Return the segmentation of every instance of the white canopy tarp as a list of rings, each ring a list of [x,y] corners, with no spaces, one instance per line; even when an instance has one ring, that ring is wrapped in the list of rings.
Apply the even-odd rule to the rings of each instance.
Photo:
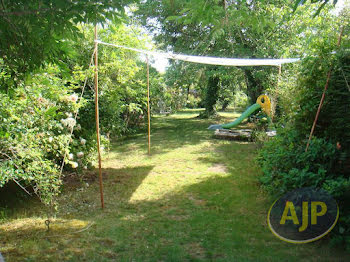
[[[296,62],[300,60],[299,58],[277,59],[252,59],[230,58],[211,57],[201,56],[194,56],[179,54],[150,51],[138,49],[133,48],[120,45],[113,44],[107,43],[97,40],[95,41],[99,44],[101,44],[126,49],[145,54],[152,56],[159,57],[176,60],[180,60],[190,62],[204,64],[216,65],[227,66],[279,66],[286,63],[291,63]]]

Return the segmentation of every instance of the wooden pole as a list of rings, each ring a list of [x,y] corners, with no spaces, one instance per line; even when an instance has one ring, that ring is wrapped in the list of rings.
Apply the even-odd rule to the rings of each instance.
[[[279,81],[281,76],[282,70],[282,65],[283,64],[279,65],[279,79],[278,79]]]
[[[147,100],[148,118],[148,153],[150,156],[151,152],[151,140],[150,136],[151,132],[150,113],[150,95],[149,78],[149,60],[148,55],[146,55],[147,67]]]
[[[282,65],[281,63],[278,67],[278,74],[276,84],[277,95],[280,95],[280,93],[278,89],[280,84],[282,69]],[[271,104],[271,116],[270,114],[271,123],[273,120],[273,115],[274,117],[273,113],[275,112],[276,101],[274,98]]]
[[[328,88],[332,69],[330,69],[327,74],[327,78],[326,82],[322,95],[318,108],[313,124],[311,129],[307,144],[305,150],[305,152],[307,152],[310,145],[311,140],[317,123],[321,109],[323,105],[325,97],[325,94]],[[344,29],[344,27],[341,27],[340,33],[338,39],[337,46],[339,47],[341,43],[341,40]]]
[[[278,90],[279,85],[281,77],[282,70],[282,66],[281,63],[278,67],[278,75],[276,83],[276,90]]]
[[[99,173],[99,183],[100,191],[101,207],[103,210],[104,206],[103,183],[102,178],[102,165],[100,147],[100,140],[99,119],[99,113],[98,92],[98,43],[96,42],[98,38],[97,29],[97,25],[95,25],[95,32],[94,30],[95,36],[95,114],[96,124],[97,144],[98,157]]]

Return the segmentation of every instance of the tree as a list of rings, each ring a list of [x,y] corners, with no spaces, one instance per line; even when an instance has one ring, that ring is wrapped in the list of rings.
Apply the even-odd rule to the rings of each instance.
[[[315,11],[314,16],[315,18],[318,15],[327,4],[332,3],[334,7],[337,4],[338,0],[310,0],[310,2],[314,4],[317,3],[319,5],[317,10]],[[294,11],[300,6],[305,4],[308,1],[306,0],[295,0]]]
[[[70,47],[72,40],[77,40],[80,33],[78,26],[79,23],[99,23],[107,21],[114,21],[121,20],[124,16],[124,7],[134,0],[113,1],[107,0],[28,0],[10,1],[2,0],[0,6],[0,33],[1,37],[0,48],[0,55],[2,70],[9,73],[13,80],[27,72],[33,71],[48,62],[57,63],[63,65],[62,60],[74,54],[74,51]]]
[[[27,73],[26,78],[18,82],[18,86],[7,93],[0,93],[0,188],[10,181],[14,181],[33,190],[45,204],[52,204],[59,191],[62,180],[60,173],[63,159],[65,164],[64,171],[79,172],[90,167],[95,159],[96,139],[95,121],[94,84],[93,68],[87,68],[93,49],[93,25],[79,26],[79,40],[73,43],[75,55],[64,61],[67,68],[63,70],[56,65],[49,63],[42,69]],[[146,64],[138,53],[128,50],[99,45],[100,112],[101,145],[105,147],[108,143],[108,137],[114,137],[133,132],[144,122],[147,111]],[[99,30],[100,40],[144,49],[150,42],[146,36],[138,41],[137,34],[138,29],[120,23],[116,25],[111,24]],[[163,82],[155,70],[151,68],[151,88],[159,87]],[[87,82],[83,98],[79,99],[85,78]],[[79,117],[75,116],[79,111]]]
[[[293,1],[226,1],[220,0],[158,1],[149,0],[141,3],[136,15],[149,30],[153,32],[156,41],[164,46],[168,50],[189,54],[228,57],[253,58],[280,58],[284,56],[301,56],[305,51],[305,37],[302,33],[320,22],[317,18],[314,22],[309,16],[310,12],[307,5],[300,8],[293,13]],[[271,88],[274,84],[271,80],[278,70],[270,67],[242,67],[247,87],[247,92],[253,103],[263,90]],[[229,74],[234,74],[236,68],[224,68],[220,70],[219,79]],[[206,88],[214,83],[208,76]],[[327,18],[327,12],[320,14],[320,18]],[[204,67],[211,72],[213,67]],[[207,111],[213,112],[208,106]],[[211,92],[210,88],[205,89]],[[212,103],[204,103],[208,105]]]
[[[99,45],[99,66],[100,114],[101,132],[113,136],[118,136],[135,131],[138,126],[143,123],[147,112],[147,92],[146,77],[147,75],[145,57],[134,51],[103,45]],[[99,28],[99,39],[105,42],[141,49],[152,46],[151,39],[143,33],[141,29],[135,25],[115,24],[110,23],[103,28]],[[81,31],[84,36],[75,44],[75,48],[80,55],[76,56],[74,60],[70,62],[73,68],[79,67],[83,69],[86,67],[93,51],[93,34],[94,30],[92,25],[85,25],[81,27]],[[91,128],[91,122],[94,118],[94,82],[92,76],[88,82],[88,87],[85,93],[85,97],[89,102],[81,111],[82,127],[90,128],[92,132],[96,131]],[[155,89],[159,89],[163,80],[154,68],[150,66],[150,82],[151,92]]]

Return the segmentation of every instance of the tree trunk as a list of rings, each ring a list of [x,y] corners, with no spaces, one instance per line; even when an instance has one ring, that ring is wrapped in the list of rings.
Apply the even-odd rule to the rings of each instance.
[[[249,97],[251,101],[251,103],[255,103],[258,97],[262,94],[263,88],[261,81],[254,77],[253,72],[253,70],[249,69],[244,69],[243,68],[246,79],[247,85],[247,94]]]
[[[203,116],[207,118],[211,117],[211,116],[215,115],[215,105],[217,101],[218,97],[218,93],[219,89],[220,78],[217,76],[214,75],[209,77],[207,86],[206,90],[205,103],[205,111]]]
[[[222,106],[221,110],[224,111],[226,110],[228,106],[230,101],[229,100],[225,100],[222,105]]]

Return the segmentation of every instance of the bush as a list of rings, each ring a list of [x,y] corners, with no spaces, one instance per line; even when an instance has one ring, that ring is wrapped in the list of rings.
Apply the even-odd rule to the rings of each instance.
[[[48,73],[37,74],[8,94],[0,94],[0,187],[11,180],[31,187],[44,203],[51,203],[55,195],[57,195],[61,184],[60,171],[64,155],[66,155],[66,170],[79,170],[91,166],[93,149],[95,142],[90,133],[85,131],[74,119],[74,115],[80,107],[85,104],[85,100],[78,102],[78,95],[74,93],[74,85],[69,84],[57,76],[57,67],[47,67]],[[76,127],[71,140],[69,145],[71,128]]]
[[[295,111],[283,118],[285,127],[278,130],[278,134],[273,140],[266,143],[259,152],[258,161],[262,169],[263,174],[260,180],[265,189],[275,196],[281,195],[296,188],[307,187],[315,187],[322,188],[330,193],[338,202],[340,210],[340,218],[337,227],[332,233],[336,233],[335,243],[345,242],[350,249],[350,228],[349,224],[350,218],[350,137],[349,133],[350,113],[349,109],[350,99],[350,90],[346,83],[350,76],[350,53],[339,52],[334,56],[330,56],[328,60],[321,56],[305,59],[301,67],[296,86],[290,94],[293,99],[293,107]],[[323,90],[330,64],[333,64],[332,75],[324,104],[319,117],[314,136],[307,152],[305,152],[308,135],[314,119]]]
[[[345,229],[340,231],[344,241],[350,233],[349,223],[350,211],[349,206],[350,198],[348,194],[350,191],[350,177],[346,174],[341,172],[346,164],[342,161],[341,150],[337,148],[336,143],[328,141],[322,138],[314,138],[311,143],[308,151],[305,153],[305,147],[307,140],[296,131],[292,129],[286,129],[282,130],[278,130],[279,134],[272,140],[265,143],[264,147],[260,150],[258,160],[264,174],[260,177],[260,181],[266,190],[276,197],[297,188],[308,187],[322,188],[330,193],[338,202],[340,209],[340,217],[338,225],[334,232],[339,233],[339,228]]]
[[[250,106],[249,101],[249,99],[247,95],[242,91],[238,91],[234,94],[233,99],[233,105],[236,111],[237,110],[242,110]],[[253,101],[254,103],[257,101]]]
[[[324,139],[314,138],[307,152],[305,152],[306,139],[302,139],[296,131],[291,129],[285,130],[278,130],[279,134],[272,140],[265,143],[264,147],[260,150],[258,160],[262,168],[263,175],[260,180],[267,190],[274,194],[279,195],[296,188],[307,187],[322,187],[326,180],[339,177],[338,174],[334,174],[333,171],[338,163],[339,157],[339,150],[336,149],[336,144],[329,142]],[[328,189],[328,191],[334,192]]]
[[[65,166],[64,171],[79,174],[82,170],[93,166],[96,158],[96,138],[93,70],[86,70],[91,52],[93,33],[92,26],[86,25],[87,31],[75,43],[74,51],[71,57],[66,59],[59,65],[44,64],[42,71],[27,72],[25,80],[10,76],[5,69],[0,72],[0,81],[7,84],[5,88],[0,89],[0,108],[0,187],[12,180],[20,183],[26,187],[31,186],[45,204],[50,204],[59,192],[61,183],[60,168],[65,156]],[[99,47],[99,74],[100,124],[102,148],[107,146],[109,137],[114,137],[133,132],[144,122],[147,111],[146,64],[139,59],[138,54],[104,46]],[[130,46],[148,41],[136,41],[137,37],[131,37],[132,29],[123,25],[115,26],[111,24],[106,28],[100,30],[99,38],[107,42],[114,42]],[[162,89],[164,85],[162,77],[151,66],[150,71],[151,93]],[[87,76],[87,83],[83,99],[77,100],[82,91],[81,87]],[[71,138],[70,133],[74,126],[74,131]],[[168,93],[165,101],[172,95]],[[76,120],[75,115],[79,110],[79,114]],[[141,46],[134,46],[140,48],[145,48]],[[80,29],[84,31],[85,26]]]
[[[198,97],[193,96],[195,95],[190,94],[189,93],[188,98],[186,102],[186,108],[194,109],[195,108],[199,108],[199,103],[200,105],[201,99]]]

